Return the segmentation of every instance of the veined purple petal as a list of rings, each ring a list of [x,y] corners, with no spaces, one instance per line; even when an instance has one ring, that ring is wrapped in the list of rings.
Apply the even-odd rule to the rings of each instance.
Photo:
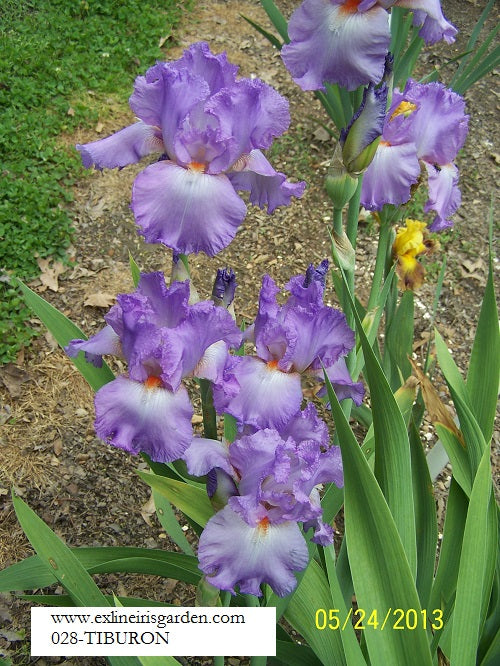
[[[370,82],[379,82],[384,74],[385,57],[390,43],[389,17],[386,11],[373,1],[360,3],[358,7],[352,7],[346,2],[326,2],[322,0],[305,0],[293,14],[289,23],[290,43],[283,46],[281,53],[285,64],[297,84],[304,90],[324,89],[324,82],[337,83],[350,91]]]
[[[279,206],[290,204],[292,197],[301,198],[306,186],[306,182],[291,183],[286,180],[286,175],[280,172],[275,171],[262,153],[258,150],[252,150],[250,154],[243,156],[233,169],[227,174],[235,190],[250,191],[250,202],[262,208],[266,207],[269,215]]]
[[[297,524],[293,522],[272,525],[265,519],[257,526],[250,526],[237,515],[230,507],[228,505],[209,520],[200,538],[198,553],[200,569],[206,574],[210,583],[220,589],[228,590],[235,595],[235,587],[239,586],[240,593],[261,596],[260,584],[268,583],[276,594],[283,597],[291,593],[297,585],[294,572],[303,570],[308,564],[308,552],[306,544]]]
[[[449,219],[455,212],[461,204],[461,194],[458,184],[459,175],[457,167],[453,164],[449,164],[436,168],[436,166],[425,163],[428,175],[429,198],[424,207],[425,212],[435,211],[437,215],[428,230],[436,232],[453,226],[453,222]]]
[[[99,332],[87,340],[73,339],[65,348],[66,353],[72,358],[77,356],[80,351],[84,351],[86,361],[93,364],[96,367],[102,367],[102,356],[106,354],[121,356],[121,348],[120,339],[111,326],[107,325]]]
[[[369,210],[380,210],[387,203],[398,205],[405,203],[410,199],[410,187],[418,181],[421,170],[414,143],[405,143],[398,145],[389,145],[382,141],[378,147],[373,160],[364,174],[361,195],[361,204]]]
[[[137,223],[141,228],[146,241],[150,243],[160,242],[178,252],[188,254],[203,251],[211,257],[228,245],[233,238],[246,213],[246,207],[225,175],[211,175],[190,169],[185,169],[169,161],[163,161],[149,166],[137,176],[133,186],[132,207]]]
[[[122,376],[103,386],[96,394],[95,399],[96,416],[95,427],[98,436],[110,444],[134,454],[145,452],[156,462],[169,462],[180,458],[192,440],[192,432],[191,419],[193,411],[186,388],[181,387],[175,394],[158,385],[157,381],[141,383]]]
[[[95,169],[123,167],[138,162],[145,156],[153,152],[163,152],[165,148],[163,143],[161,131],[158,127],[151,126],[140,121],[121,130],[106,138],[83,145],[77,143],[76,148],[81,152],[83,167],[88,168],[95,164]]]
[[[301,381],[299,373],[285,373],[278,370],[276,363],[266,363],[258,358],[250,356],[244,356],[233,371],[240,386],[239,393],[231,399],[225,410],[240,422],[262,428],[280,428],[299,410],[302,399]]]

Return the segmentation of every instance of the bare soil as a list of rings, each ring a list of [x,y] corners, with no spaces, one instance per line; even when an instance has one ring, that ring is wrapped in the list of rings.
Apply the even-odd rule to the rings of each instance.
[[[154,516],[142,516],[150,491],[135,475],[141,461],[98,441],[93,431],[93,403],[91,390],[49,334],[43,334],[18,359],[18,363],[0,370],[0,568],[26,557],[32,550],[17,522],[10,498],[11,487],[71,546],[123,545],[175,549]],[[267,18],[256,0],[205,0],[187,17],[173,44],[166,43],[165,58],[175,60],[190,43],[201,39],[209,41],[214,52],[226,50],[231,61],[239,65],[241,76],[259,76],[290,100],[292,120],[289,132],[281,140],[282,146],[270,160],[293,180],[305,179],[309,185],[303,198],[269,216],[253,206],[233,243],[213,260],[200,254],[191,260],[192,277],[202,298],[208,298],[217,267],[230,266],[236,271],[239,285],[235,303],[238,319],[253,320],[262,273],[268,272],[281,285],[313,263],[330,255],[327,229],[332,214],[322,184],[334,143],[321,128],[325,116],[312,94],[301,93],[290,79],[276,51],[241,18],[241,13],[269,28]],[[499,156],[496,129],[499,105],[496,75],[490,75],[466,93],[471,132],[459,159],[463,203],[455,217],[455,229],[439,255],[429,260],[427,282],[417,294],[415,352],[420,359],[428,341],[435,283],[445,253],[447,268],[436,322],[462,372],[466,371],[487,273],[488,213],[492,194],[496,192]],[[74,221],[74,266],[59,274],[57,291],[45,288],[39,280],[32,287],[64,312],[89,335],[99,330],[114,294],[132,290],[128,260],[129,250],[142,270],[170,270],[171,251],[146,245],[137,234],[129,204],[132,181],[143,164],[119,171],[91,172],[78,184],[71,210]],[[31,658],[23,632],[29,630],[29,605],[5,594],[0,597],[0,650],[16,664],[102,664],[101,658]],[[194,590],[183,584],[144,576],[97,576],[97,581],[105,593],[147,597],[182,605],[194,604]],[[463,51],[467,37],[487,1],[443,0],[444,14],[462,31],[455,45],[437,45],[424,51],[420,67],[424,72]],[[357,252],[358,294],[364,299],[370,284],[376,249],[376,235],[371,226],[361,223]],[[64,139],[72,143],[95,140],[134,121],[129,108],[115,108],[95,131]],[[434,487],[439,510],[443,510],[450,473],[446,469]],[[423,434],[431,447],[436,439],[432,428],[426,424]],[[278,2],[287,16],[299,2]],[[442,381],[436,377],[437,388],[447,402],[449,397]],[[105,307],[84,305],[97,294]],[[243,658],[233,657],[229,664],[246,663]],[[204,664],[204,659],[188,659],[185,663]],[[494,450],[498,456],[498,432]],[[326,298],[334,302],[332,290]]]

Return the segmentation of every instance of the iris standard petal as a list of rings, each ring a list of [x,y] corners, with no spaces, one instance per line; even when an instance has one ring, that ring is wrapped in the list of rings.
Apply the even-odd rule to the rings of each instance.
[[[297,338],[293,345],[290,345],[280,362],[280,367],[286,367],[290,365],[294,371],[301,373],[310,368],[320,368],[322,363],[327,367],[349,352],[354,345],[354,332],[347,324],[345,316],[341,311],[326,306],[316,309],[305,309],[301,307],[292,307],[286,310],[285,319],[286,325],[297,332]]]
[[[229,461],[229,450],[227,442],[198,437],[195,437],[185,452],[183,457],[186,462],[189,473],[196,476],[203,476],[209,473],[213,469],[217,467],[232,475],[233,470]]]
[[[238,195],[225,175],[211,175],[192,169],[186,169],[168,161],[162,161],[149,166],[137,176],[133,186],[132,207],[136,220],[146,241],[150,243],[160,242],[178,252],[188,254],[202,251],[211,257],[230,243],[246,214],[246,206]]]
[[[180,458],[192,440],[192,429],[191,420],[193,409],[186,389],[182,387],[174,393],[158,385],[159,381],[139,382],[120,376],[102,387],[95,395],[96,418],[95,427],[97,435],[106,442],[134,454],[145,452],[156,462],[169,462]]]
[[[222,88],[230,86],[235,83],[239,67],[228,62],[226,53],[216,54],[212,54],[209,46],[207,42],[196,42],[184,51],[182,56],[176,61],[171,64],[178,70],[186,69],[192,73],[204,79],[208,83],[210,95],[213,95]]]
[[[81,154],[83,166],[88,169],[94,164],[96,169],[123,167],[138,162],[145,156],[155,152],[163,152],[165,148],[163,142],[161,132],[158,127],[150,126],[141,121],[123,129],[104,139],[82,145],[75,145]]]
[[[213,160],[210,169],[213,174],[227,169],[241,156],[249,153],[254,149],[266,149],[270,147],[274,138],[284,133],[289,126],[290,118],[288,101],[273,88],[259,79],[241,79],[230,87],[222,90],[211,98],[205,105],[205,111],[216,119],[221,141],[227,142],[228,152],[218,159]]]
[[[293,572],[304,570],[308,562],[308,548],[296,522],[287,522],[272,526],[266,519],[255,526],[250,526],[235,513],[228,505],[209,520],[200,538],[198,553],[199,567],[207,576],[207,580],[214,586],[235,594],[235,587],[239,586],[240,593],[261,596],[260,584],[268,583],[277,595],[283,597],[291,593],[295,589],[297,582]]]
[[[283,46],[281,53],[285,64],[297,84],[304,90],[324,89],[324,82],[337,83],[351,91],[362,85],[380,81],[384,73],[385,58],[390,42],[389,17],[387,11],[374,3],[333,2],[322,0],[305,0],[293,14],[289,23],[290,43]]]
[[[387,203],[398,205],[405,203],[410,199],[410,187],[418,181],[421,170],[414,143],[405,143],[398,145],[390,145],[382,140],[378,147],[373,160],[364,174],[361,195],[361,204],[369,210],[379,210]]]

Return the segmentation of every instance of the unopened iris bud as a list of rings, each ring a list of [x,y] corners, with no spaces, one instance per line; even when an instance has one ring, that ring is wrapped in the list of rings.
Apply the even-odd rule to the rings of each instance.
[[[214,283],[211,297],[215,305],[224,307],[232,313],[235,311],[232,305],[234,298],[237,285],[236,278],[234,271],[231,269],[223,268],[225,269],[218,269]]]
[[[304,280],[303,287],[307,288],[313,281],[319,282],[324,288],[326,284],[326,278],[328,271],[329,267],[329,263],[328,259],[323,259],[316,269],[312,262],[307,268]]]
[[[335,150],[325,181],[325,187],[328,194],[333,203],[335,209],[342,209],[351,198],[356,190],[358,182],[357,178],[351,176],[348,172],[342,161],[342,149],[340,143],[338,143]]]
[[[342,147],[342,161],[348,173],[353,177],[358,176],[368,167],[374,156],[383,130],[386,112],[388,90],[385,82],[380,88],[376,88],[371,83],[364,91],[362,103],[351,120],[348,126],[341,131],[339,142]]]

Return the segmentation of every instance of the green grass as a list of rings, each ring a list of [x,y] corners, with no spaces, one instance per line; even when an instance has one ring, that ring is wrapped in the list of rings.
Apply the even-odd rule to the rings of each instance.
[[[0,140],[2,195],[0,202],[0,364],[14,359],[17,352],[34,334],[25,324],[29,314],[11,283],[13,275],[30,281],[39,273],[35,255],[63,259],[71,240],[72,228],[68,205],[72,199],[72,187],[83,172],[79,155],[72,145],[71,136],[77,129],[91,127],[97,122],[100,107],[111,96],[126,105],[135,77],[165,55],[158,46],[160,38],[171,34],[182,15],[192,4],[192,0],[89,0],[80,2],[68,0],[3,0],[0,6]]]

